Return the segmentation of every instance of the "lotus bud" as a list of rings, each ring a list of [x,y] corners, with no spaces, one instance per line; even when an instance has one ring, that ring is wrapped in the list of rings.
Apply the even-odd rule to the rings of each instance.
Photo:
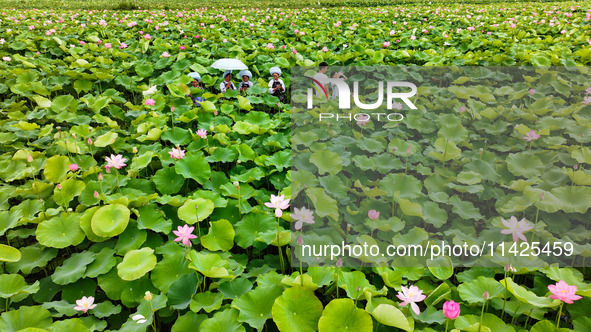
[[[29,163],[32,162],[33,162],[33,157],[30,155],[28,155],[27,160]]]
[[[93,143],[92,139],[89,137],[87,141],[89,145],[92,145]]]
[[[483,294],[483,298],[485,301],[489,299],[489,292],[487,291],[486,290]]]
[[[78,168],[79,168],[77,164],[70,164],[69,167],[70,171],[74,172],[78,170]]]
[[[98,181],[102,181],[103,180],[103,176],[102,173],[99,173],[98,177]]]
[[[94,196],[97,200],[99,197],[99,195],[98,191],[95,190],[94,192]]]
[[[339,258],[336,263],[336,267],[339,268],[343,267],[342,266],[342,258]]]
[[[132,150],[133,153],[136,154],[138,153],[138,151],[137,147],[133,147]]]
[[[56,186],[58,190],[61,190],[62,188],[61,184],[57,184],[57,186]]]

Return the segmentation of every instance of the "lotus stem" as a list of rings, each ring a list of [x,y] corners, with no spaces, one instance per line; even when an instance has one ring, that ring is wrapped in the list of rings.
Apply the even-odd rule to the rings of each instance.
[[[558,329],[559,328],[560,320],[562,312],[562,307],[563,309],[564,302],[561,302],[557,318],[556,323],[556,329]]]

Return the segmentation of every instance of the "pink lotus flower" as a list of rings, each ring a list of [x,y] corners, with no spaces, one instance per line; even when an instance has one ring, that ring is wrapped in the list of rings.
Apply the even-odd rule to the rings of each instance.
[[[80,45],[85,45],[86,43],[84,41],[80,41]]]
[[[275,208],[275,214],[278,218],[282,216],[282,210],[286,209],[289,207],[289,203],[290,199],[284,199],[284,195],[276,196],[272,194],[271,195],[270,202],[263,203],[268,207],[271,208]]]
[[[328,49],[325,45],[322,49],[323,52],[327,52],[328,50]]]
[[[196,133],[200,138],[205,139],[207,136],[207,131],[203,129],[200,129],[196,131]]]
[[[113,167],[117,169],[119,169],[125,166],[128,166],[124,163],[128,160],[125,158],[120,154],[116,155],[111,154],[111,156],[109,157],[105,157],[107,161],[107,163],[106,168],[110,168]],[[99,176],[101,175],[100,173]]]
[[[69,167],[70,171],[74,171],[73,172],[77,171],[79,167],[78,166],[77,164],[70,164]]]
[[[567,284],[565,281],[561,280],[554,285],[548,285],[548,289],[553,293],[549,297],[553,299],[557,299],[569,304],[573,304],[573,301],[578,300],[582,298],[581,296],[575,294],[577,290],[577,286],[575,285],[572,286]]]
[[[125,43],[121,43],[119,47],[120,49],[124,49],[128,47],[129,46]]]
[[[10,57],[6,56],[1,58],[4,60],[2,61],[7,61],[8,62],[12,60]]]
[[[523,137],[521,137],[525,140],[529,142],[532,141],[539,139],[542,136],[538,134],[533,130],[530,130],[527,134],[527,136]]]
[[[177,242],[182,241],[182,245],[183,244],[189,247],[192,245],[190,241],[192,239],[197,238],[197,236],[192,234],[194,227],[190,227],[186,224],[183,226],[178,226],[177,231],[173,231],[174,235],[178,237],[173,241]]]
[[[452,300],[453,301],[446,301],[443,306],[443,312],[445,317],[452,320],[456,319],[459,316],[460,312],[460,305]]]
[[[410,38],[410,40],[415,40],[416,38],[415,34],[414,36],[413,34]]]
[[[357,119],[357,120],[356,124],[362,126],[366,126],[370,119],[370,118],[369,114],[367,117],[362,117],[361,119]]]
[[[185,50],[186,48],[183,44],[181,47],[180,45],[180,50]]]
[[[297,53],[297,50],[296,49],[292,49],[292,53],[295,54]]]
[[[380,212],[379,212],[374,209],[368,211],[368,217],[373,220],[377,220],[379,218],[380,214]]]
[[[586,89],[585,90],[586,94],[587,94],[591,95],[591,87],[590,87]]]
[[[155,100],[151,98],[148,98],[147,100],[146,98],[145,105],[150,106],[154,106],[155,104]]]
[[[89,297],[84,296],[80,299],[75,301],[77,305],[73,308],[75,309],[73,310],[82,311],[85,313],[89,310],[94,308],[98,305],[94,304],[93,305],[94,299],[95,298],[91,296]]]
[[[162,53],[161,56],[162,57],[166,57],[164,58],[169,57],[171,56],[171,55],[166,51]]]
[[[185,155],[185,150],[181,150],[180,148],[173,148],[169,153],[171,158],[174,159],[178,160],[182,159]]]
[[[105,48],[105,49],[109,49],[113,47],[112,46],[111,43],[106,43],[104,44]]]
[[[533,89],[529,89],[528,92],[531,96],[532,95],[535,93],[535,90]]]
[[[302,209],[294,208],[294,213],[291,215],[292,219],[296,221],[295,225],[294,226],[295,230],[299,230],[303,227],[303,223],[310,224],[315,224],[313,212],[305,207],[300,208]]]
[[[390,46],[392,44],[388,41],[387,41],[383,43],[383,47],[386,48]]]
[[[591,96],[588,96],[584,98],[583,102],[586,106],[587,105],[591,104]]]
[[[463,105],[461,108],[460,106],[459,112],[461,113],[465,112],[466,109]]]
[[[509,229],[502,229],[501,232],[503,234],[512,234],[514,242],[518,242],[519,239],[524,240],[522,241],[527,242],[527,240],[523,233],[532,229],[533,229],[533,225],[524,218],[518,221],[516,217],[512,216],[508,221],[502,218],[501,219],[502,223]]]
[[[389,33],[390,36],[394,36],[396,33],[396,31],[395,30],[391,30]]]
[[[424,292],[416,286],[412,285],[408,288],[404,286],[401,286],[403,292],[398,292],[397,297],[403,302],[398,305],[400,306],[404,306],[411,303],[411,308],[418,316],[420,313],[419,307],[416,303],[424,300],[427,297],[421,293]]]

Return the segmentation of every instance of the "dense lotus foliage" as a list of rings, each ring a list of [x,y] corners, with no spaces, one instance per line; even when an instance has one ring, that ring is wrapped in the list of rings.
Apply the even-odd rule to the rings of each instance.
[[[12,8],[19,4],[3,0],[0,12],[0,300],[0,331],[341,331],[452,331],[588,331],[591,327],[591,286],[588,269],[572,267],[525,268],[511,265],[488,268],[367,267],[350,269],[342,264],[302,269],[290,265],[290,223],[302,229],[325,218],[300,206],[291,214],[291,106],[268,94],[269,68],[277,65],[288,88],[292,66],[316,66],[323,61],[335,66],[407,65],[412,66],[585,66],[591,64],[591,10],[583,3],[518,3],[485,5],[427,4],[375,7],[290,8],[223,8],[108,10],[48,9]],[[539,153],[534,166],[527,160],[503,160],[488,150],[483,159],[495,161],[484,179],[513,193],[496,206],[450,207],[450,215],[471,220],[478,208],[505,211],[495,222],[506,241],[523,241],[524,233],[516,229],[523,218],[533,221],[539,208],[542,217],[535,230],[560,226],[560,220],[571,218],[581,221],[582,228],[567,235],[588,243],[591,175],[587,169],[591,161],[591,90],[578,89],[579,105],[569,113],[550,110],[496,114],[483,110],[477,114],[466,108],[408,124],[396,130],[428,135],[441,129],[442,117],[460,126],[465,137],[474,137],[479,129],[492,136],[489,145],[504,146],[508,134],[517,147]],[[240,58],[252,71],[254,84],[243,97],[234,92],[218,93],[222,72],[209,67],[217,58]],[[419,178],[438,159],[415,151],[409,159],[406,146],[390,156],[398,165],[391,173],[409,173]],[[551,196],[562,205],[554,211],[520,194],[533,186],[568,188]],[[433,183],[455,193],[478,191],[471,178],[462,184]],[[204,91],[192,87],[189,72],[200,72]],[[475,116],[499,121],[473,125]],[[515,121],[529,124],[518,128],[504,130]],[[198,108],[188,94],[203,96]],[[587,258],[591,251],[588,244],[578,253]],[[454,143],[454,151],[471,148]],[[546,170],[543,163],[561,165]],[[374,209],[367,218],[380,218]],[[543,96],[534,90],[523,95]],[[420,143],[433,146],[435,138]]]

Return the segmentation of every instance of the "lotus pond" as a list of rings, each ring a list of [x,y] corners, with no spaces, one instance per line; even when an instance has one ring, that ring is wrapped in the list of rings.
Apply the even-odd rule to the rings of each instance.
[[[447,106],[433,104],[429,114],[409,112],[399,125],[379,128],[353,123],[358,144],[369,156],[336,166],[333,160],[346,160],[334,128],[307,128],[308,135],[292,135],[292,106],[268,94],[269,69],[277,65],[289,90],[293,66],[316,67],[325,60],[330,66],[504,66],[588,66],[591,62],[591,7],[582,2],[464,4],[313,8],[297,0],[298,8],[221,8],[144,9],[129,11],[81,9],[66,1],[53,11],[50,2],[38,2],[39,10],[3,0],[0,19],[0,331],[404,331],[591,331],[591,273],[588,268],[591,195],[591,78],[582,68],[571,82],[558,76],[526,76],[506,108],[487,107],[493,92],[475,88],[455,94]],[[510,245],[538,239],[573,242],[577,259],[558,265],[535,267],[500,263],[493,267],[445,266],[353,266],[342,260],[305,268],[292,263],[292,244],[298,247],[294,229],[307,229],[350,214],[358,225],[334,229],[354,242],[366,222],[379,220],[385,209],[394,211],[392,217],[405,222],[394,242],[412,238],[421,243],[444,234],[467,242],[476,231],[489,227],[489,236]],[[209,67],[216,59],[228,57],[242,60],[252,72],[255,85],[242,97],[233,91],[218,94],[222,72]],[[375,171],[374,177],[347,183],[346,166]],[[204,90],[192,88],[190,72],[200,73]],[[204,100],[197,108],[187,94],[200,95]],[[353,191],[359,201],[338,204]],[[324,176],[312,179],[301,170],[317,171]],[[315,154],[330,145],[332,153]],[[293,148],[302,154],[292,162]],[[556,101],[568,97],[569,105]]]

